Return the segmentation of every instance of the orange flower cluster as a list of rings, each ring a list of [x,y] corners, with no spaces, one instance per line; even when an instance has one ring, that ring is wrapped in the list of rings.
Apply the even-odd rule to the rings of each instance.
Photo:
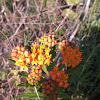
[[[49,65],[51,61],[50,59],[51,59],[50,49],[51,50],[50,48],[45,48],[45,45],[41,43],[40,46],[40,48],[38,48],[38,45],[36,43],[31,45],[33,45],[31,48],[31,50],[32,54],[31,52],[32,60],[32,65],[36,64],[34,65],[40,65],[42,68],[42,64],[43,65],[47,64],[49,67]]]
[[[69,45],[69,42],[66,40],[62,40],[64,41],[60,42],[58,47],[61,51],[62,50],[67,46]]]
[[[44,97],[47,97],[48,99],[49,100],[56,100],[59,95],[58,92],[59,94],[58,89],[58,88],[56,84],[57,83],[55,83],[50,80],[46,81],[45,82],[42,86],[42,91],[44,95]]]
[[[11,52],[12,59],[16,61],[15,65],[20,66],[20,70],[23,70],[24,67],[27,71],[28,69],[26,65],[31,63],[32,58],[29,51],[28,50],[24,50],[26,49],[22,46],[18,46],[14,49],[12,49],[12,54]]]
[[[62,50],[61,51],[61,55],[63,58],[62,64],[63,63],[64,64],[65,63],[68,67],[72,66],[73,68],[78,64],[79,64],[80,61],[82,61],[81,55],[82,57],[82,52],[80,52],[78,47],[74,48],[74,49],[70,46],[68,46]]]
[[[45,36],[46,35],[42,36],[39,40],[40,42],[49,47],[53,47],[56,43],[57,45],[57,42],[55,38],[55,35],[51,35]]]
[[[62,87],[67,88],[68,86],[68,82],[67,81],[68,77],[68,73],[66,76],[65,71],[58,71],[58,67],[54,67],[54,71],[50,71],[49,74],[51,76],[52,80],[56,81],[57,82],[59,87]]]
[[[31,72],[28,76],[27,80],[29,84],[37,86],[35,85],[38,85],[41,79],[42,73],[42,69],[39,67],[33,66]]]

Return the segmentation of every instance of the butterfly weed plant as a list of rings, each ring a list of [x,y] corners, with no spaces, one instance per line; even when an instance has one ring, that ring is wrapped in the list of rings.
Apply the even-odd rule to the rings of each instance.
[[[48,99],[49,100],[57,100],[55,99],[60,98],[61,94],[59,88],[65,89],[69,86],[70,82],[69,83],[68,79],[70,76],[66,73],[65,69],[66,70],[65,67],[68,68],[73,67],[73,68],[77,65],[82,61],[82,52],[80,52],[79,47],[75,46],[77,45],[72,46],[67,40],[63,40],[62,42],[58,42],[58,46],[57,43],[56,36],[52,34],[48,34],[50,35],[45,35],[40,38],[39,41],[36,42],[31,44],[30,47],[30,49],[28,49],[22,46],[17,46],[14,48],[13,48],[11,53],[12,59],[13,60],[15,61],[15,65],[20,67],[20,73],[17,73],[23,77],[24,76],[26,80],[26,82],[18,85],[19,86],[24,85],[22,86],[27,88],[30,87],[36,88],[33,90],[36,92],[30,95],[29,96],[28,94],[26,98],[30,98],[31,100],[31,95],[32,96],[34,97],[34,94],[36,94],[35,96],[37,96],[36,98],[40,99],[44,97]],[[58,49],[61,54],[59,58],[58,58],[56,53],[54,57],[53,54],[54,56],[53,52],[51,52],[52,50],[56,51]],[[60,61],[60,65],[54,64],[51,66],[48,66],[58,60],[61,59],[63,59]],[[14,98],[22,97],[20,98],[22,98],[26,96],[26,94],[21,94]],[[59,69],[62,65],[64,65],[66,66],[61,69],[59,71]],[[28,43],[25,43],[27,48]],[[52,60],[52,55],[55,60]],[[23,74],[23,69],[26,70]],[[36,89],[38,86],[38,92]],[[57,48],[53,49],[51,49],[55,47]],[[70,98],[69,95],[68,98]],[[48,71],[48,67],[49,69]],[[26,38],[25,39],[26,41]]]
[[[99,83],[100,69],[99,64],[100,56],[99,58],[100,52],[100,47],[99,42],[100,34],[99,36],[100,31],[100,27],[99,22],[100,22],[99,13],[99,0],[95,0],[90,2],[90,6],[88,6],[90,0],[75,0],[61,0],[58,2],[60,0],[20,0],[1,0],[0,3],[0,37],[1,35],[0,41],[2,46],[6,45],[9,49],[6,48],[7,53],[3,53],[3,59],[1,63],[9,67],[9,72],[3,71],[5,72],[0,71],[1,76],[0,78],[5,79],[7,74],[6,83],[0,79],[0,91],[1,98],[12,100],[17,98],[18,100],[21,98],[29,99],[52,100],[86,100],[84,99],[93,100],[97,100],[96,96],[100,93],[100,87]],[[6,58],[9,60],[8,63],[5,64]],[[7,89],[7,90],[4,94],[2,89]],[[9,61],[13,62],[10,67],[9,65]],[[8,88],[1,88],[5,85]],[[1,51],[6,51],[4,47]],[[7,71],[8,67],[5,68]],[[88,9],[86,8],[91,7]],[[3,66],[0,67],[3,68]]]

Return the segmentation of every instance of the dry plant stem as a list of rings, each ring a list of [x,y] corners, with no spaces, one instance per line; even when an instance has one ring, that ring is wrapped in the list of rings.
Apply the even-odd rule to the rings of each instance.
[[[61,22],[57,28],[54,32],[55,33],[58,31],[61,26],[61,24],[62,26],[65,20],[66,20],[69,15],[67,13],[64,18]]]
[[[68,39],[71,42],[73,38],[74,38],[78,30],[78,28],[79,28],[80,24],[84,21],[88,13],[88,11],[87,11],[89,8],[88,8],[90,3],[90,0],[86,0],[84,5],[81,11],[80,14],[77,19],[73,27],[73,29],[72,29],[71,33],[69,34]],[[83,18],[82,22],[81,22],[77,25],[78,21],[82,14],[83,11],[85,7],[85,11],[86,11],[85,16]],[[78,26],[76,27],[76,25]],[[75,29],[75,27],[77,28]],[[85,6],[86,6],[86,9]],[[73,31],[75,31],[73,32]],[[74,30],[75,29],[75,30]]]
[[[54,12],[56,9],[61,9],[61,8],[69,7],[69,6],[65,5],[64,6],[60,6],[60,7],[52,8],[52,9],[50,8],[50,9],[48,9],[47,11],[42,12],[40,14],[47,13],[47,12]],[[18,8],[16,7],[15,3],[13,3],[13,11],[15,12],[13,14],[15,14],[17,12]],[[37,14],[36,15],[30,15],[30,16],[27,16],[28,18],[32,18],[37,16]],[[9,17],[8,15],[8,18],[12,17],[12,18],[15,18],[15,16],[11,16]],[[22,2],[19,3],[18,7],[20,7]],[[21,17],[16,16],[17,19],[20,19]],[[3,16],[5,18],[5,16]],[[24,1],[24,0],[23,0]],[[14,8],[15,7],[15,8]],[[16,9],[15,9],[16,8]]]
[[[18,96],[19,91],[19,87],[18,86],[16,93],[15,97],[16,96]],[[15,100],[17,100],[16,98]]]
[[[37,94],[38,98],[38,100],[40,100],[40,98],[36,88],[36,86],[34,86],[36,94]]]
[[[11,38],[10,36],[11,42],[17,34],[23,23],[24,23],[25,19],[22,19],[22,20],[19,26],[15,32],[13,36],[12,34]]]
[[[88,13],[90,2],[92,0],[87,0],[86,8],[85,9],[85,13],[84,17],[82,21],[84,21]]]
[[[69,41],[70,43],[75,36],[80,26],[80,23],[79,23],[73,33],[70,37]]]
[[[11,84],[11,83],[14,78],[14,77],[13,75],[10,79],[9,77],[11,73],[10,72],[7,76],[7,82],[1,85],[2,88],[5,84],[8,84],[9,88],[9,92],[7,93],[10,94],[5,97],[3,94],[0,94],[1,95],[3,95],[1,96],[5,99],[3,100],[8,100],[9,97],[9,100],[10,100],[10,97],[13,98],[13,95],[17,96],[19,92],[19,87],[17,88],[16,93],[15,95],[13,92],[14,87],[16,89],[15,85],[17,84],[15,83]],[[15,98],[15,100],[16,100],[16,99]]]
[[[24,24],[26,16],[22,16],[22,14],[21,9],[23,12],[24,7],[23,9],[22,6],[21,6],[18,11],[21,16],[23,17],[20,22],[19,25],[19,26],[16,30],[14,34],[15,35],[13,35],[8,39],[11,39],[11,42],[13,40],[16,35],[17,35],[20,28],[21,28],[22,24]]]
[[[13,99],[12,90],[14,86],[14,84],[12,87],[10,83],[11,79],[13,79],[13,75],[12,78],[11,77],[9,80],[9,75],[11,74],[10,72],[7,76],[7,79],[10,91],[9,92],[9,98],[11,96]]]
[[[12,50],[12,46],[8,37],[7,37],[1,30],[0,33],[4,35],[7,39],[11,47],[10,50]]]
[[[28,14],[29,6],[29,0],[26,0],[27,10],[26,9],[26,14]]]
[[[39,7],[36,0],[33,1],[35,1],[36,9],[37,7],[37,12],[39,12]]]
[[[71,25],[68,25],[68,28],[66,30],[67,36],[70,30]],[[66,38],[66,34],[65,34],[60,38],[56,40],[60,40],[61,41],[65,36]]]
[[[2,94],[0,92],[0,94],[4,99],[2,100],[6,100],[6,97]]]
[[[68,12],[65,16],[63,20],[61,22],[57,28],[54,33],[58,32],[57,31],[58,29],[59,31],[59,29],[63,24],[69,15],[70,12]],[[69,9],[72,9],[73,5],[71,6],[70,7]]]

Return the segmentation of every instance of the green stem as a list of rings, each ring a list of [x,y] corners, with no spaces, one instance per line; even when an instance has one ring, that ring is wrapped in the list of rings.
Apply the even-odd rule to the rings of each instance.
[[[94,52],[94,49],[91,54],[88,58],[86,62],[83,66],[80,76],[82,75],[86,67],[86,65],[92,56]],[[76,91],[78,91],[79,87],[80,81],[78,81]]]
[[[93,89],[95,84],[100,76],[100,71],[96,79],[95,80],[93,85],[87,93],[86,97],[87,96],[89,95],[89,94]]]

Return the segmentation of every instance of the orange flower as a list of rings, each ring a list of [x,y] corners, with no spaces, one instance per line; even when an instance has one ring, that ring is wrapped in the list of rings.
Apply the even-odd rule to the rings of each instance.
[[[27,68],[24,56],[20,55],[19,54],[18,59],[15,63],[15,65],[20,66],[20,70],[22,71],[24,67],[27,71],[29,69]]]
[[[69,42],[66,40],[62,40],[64,41],[60,42],[58,47],[61,51],[62,50],[67,46],[69,45]]]
[[[54,67],[54,73],[56,74],[58,71],[58,67]]]
[[[51,48],[52,47],[57,44],[57,42],[55,38],[55,35],[52,35],[48,34],[50,35],[46,36],[45,35],[40,38],[39,41],[45,45]]]
[[[28,75],[27,80],[29,84],[34,85],[38,85],[41,79],[42,75],[42,69],[38,66],[33,66],[30,74]]]
[[[29,51],[28,50],[24,50],[26,49],[22,46],[18,46],[14,49],[12,49],[12,51],[11,56],[12,54],[12,59],[16,61],[15,64],[15,65],[20,66],[20,70],[22,71],[24,67],[27,71],[28,69],[29,68],[25,65],[29,64],[30,64],[30,63],[32,59],[32,58]]]
[[[40,65],[41,66],[47,64],[49,67],[49,65],[51,61],[50,58],[51,60],[51,54],[49,54],[50,52],[50,48],[45,48],[45,45],[41,43],[39,49],[38,46],[36,43],[32,45],[35,46],[31,48],[32,54],[31,55],[33,60],[32,61],[32,65],[36,64],[34,65]]]
[[[68,46],[63,50],[61,50],[61,55],[63,58],[62,64],[63,63],[64,64],[65,63],[68,67],[72,66],[73,68],[78,64],[79,64],[80,61],[82,61],[81,55],[82,57],[82,52],[80,52],[78,47],[74,49],[72,48],[70,47],[72,46]]]
[[[54,67],[54,71],[50,71],[49,74],[52,78],[52,80],[56,81],[57,82],[59,87],[62,87],[63,85],[64,88],[68,86],[67,80],[69,76],[67,75],[69,74],[65,74],[65,71],[58,71],[58,67]],[[66,86],[64,85],[67,84]]]

